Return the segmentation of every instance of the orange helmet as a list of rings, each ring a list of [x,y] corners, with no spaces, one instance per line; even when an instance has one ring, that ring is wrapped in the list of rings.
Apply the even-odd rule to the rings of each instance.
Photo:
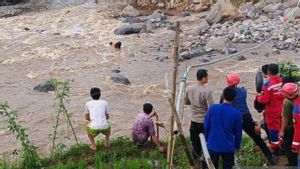
[[[281,91],[287,98],[292,99],[296,97],[298,95],[299,89],[298,85],[294,83],[287,83],[282,87]]]
[[[230,86],[234,86],[240,83],[240,77],[238,73],[231,73],[226,76],[227,81],[227,85]]]

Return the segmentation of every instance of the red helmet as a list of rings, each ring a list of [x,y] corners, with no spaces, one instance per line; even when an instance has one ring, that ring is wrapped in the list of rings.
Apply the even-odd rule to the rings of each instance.
[[[240,83],[240,77],[238,73],[231,73],[226,76],[227,81],[227,85],[230,86],[234,86]]]
[[[291,99],[295,98],[298,94],[299,88],[297,84],[293,83],[287,83],[282,87],[281,91],[287,98]]]

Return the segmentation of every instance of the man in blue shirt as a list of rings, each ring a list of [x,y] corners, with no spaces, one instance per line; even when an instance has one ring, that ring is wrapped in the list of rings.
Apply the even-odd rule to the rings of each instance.
[[[207,146],[212,160],[215,168],[218,168],[218,162],[221,155],[224,169],[231,169],[234,164],[234,154],[235,150],[239,150],[241,142],[242,134],[242,117],[241,112],[234,108],[231,104],[237,94],[233,88],[228,87],[223,90],[224,103],[220,104],[214,104],[210,107],[206,116],[204,124],[205,130],[205,135],[207,142]]]
[[[257,125],[253,120],[252,116],[247,105],[247,90],[243,87],[237,87],[240,82],[240,78],[239,74],[235,73],[231,73],[226,76],[226,78],[228,87],[231,87],[236,91],[237,95],[233,101],[232,102],[232,106],[241,112],[243,121],[243,127],[242,125],[243,130],[247,133],[247,135],[251,137],[253,140],[260,148],[269,161],[274,165],[276,163],[276,159],[275,157],[260,136],[257,131],[256,132],[256,127]],[[220,103],[222,103],[223,102],[222,95],[221,98]]]

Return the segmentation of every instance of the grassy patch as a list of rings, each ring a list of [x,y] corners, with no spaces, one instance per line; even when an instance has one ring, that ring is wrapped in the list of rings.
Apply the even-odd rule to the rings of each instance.
[[[262,166],[267,163],[267,159],[266,158],[261,151],[255,144],[251,138],[247,136],[244,135],[242,140],[241,149],[237,155],[238,159],[238,162],[240,166]]]
[[[105,169],[111,168],[118,169],[137,169],[144,168],[142,169],[162,168],[166,168],[167,165],[165,155],[159,152],[154,145],[149,145],[144,148],[137,147],[133,143],[129,138],[121,137],[111,141],[111,147],[108,151],[104,149],[104,144],[102,141],[97,143],[98,150],[95,152],[91,150],[87,144],[83,144],[75,145],[71,147],[66,151],[56,153],[51,157],[47,157],[41,160],[42,165],[44,168],[55,169],[53,168],[66,169],[90,168]]]
[[[41,158],[41,165],[43,169],[119,169],[167,169],[166,153],[160,153],[157,149],[155,145],[149,145],[144,148],[135,146],[129,138],[123,137],[119,137],[110,142],[111,147],[109,150],[105,150],[103,141],[98,141],[97,146],[98,150],[95,152],[90,149],[88,144],[82,144],[74,145],[67,149],[57,149],[54,154],[48,157]],[[240,151],[237,155],[239,159],[239,166],[263,166],[267,161],[259,149],[255,148],[255,144],[253,143],[252,139],[247,136],[243,136],[242,147]],[[174,167],[180,169],[189,168],[189,164],[181,144],[177,139],[174,154]],[[7,164],[4,159],[0,159],[0,169],[10,169],[17,168]],[[187,139],[188,144],[191,145],[190,139]]]

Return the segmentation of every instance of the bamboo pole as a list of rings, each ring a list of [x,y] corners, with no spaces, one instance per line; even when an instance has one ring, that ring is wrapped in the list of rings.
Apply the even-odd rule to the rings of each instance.
[[[181,124],[180,119],[176,111],[176,109],[174,101],[173,102],[172,98],[170,98],[168,99],[172,112],[174,112],[174,114],[177,126],[178,133],[179,138],[182,143],[185,152],[191,167],[192,168],[196,167],[195,166],[195,162],[193,158],[192,153],[189,148],[184,135],[183,132]]]
[[[179,45],[180,27],[180,22],[177,21],[176,24],[176,31],[175,40],[175,44],[173,48],[173,57],[174,61],[173,76],[172,85],[173,83],[172,95],[172,99],[175,100],[176,94],[176,86],[178,67],[179,66],[178,59],[178,51]],[[169,131],[168,142],[167,161],[169,168],[172,168],[173,163],[172,160],[174,140],[174,132],[173,134],[174,128],[174,111],[171,111],[169,119]]]

